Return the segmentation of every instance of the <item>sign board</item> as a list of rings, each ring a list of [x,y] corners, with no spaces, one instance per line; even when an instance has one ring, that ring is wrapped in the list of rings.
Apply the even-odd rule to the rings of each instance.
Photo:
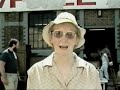
[[[120,8],[120,0],[0,0],[0,12],[16,12],[31,11],[35,11],[50,10],[56,10],[71,9],[107,9],[116,8]]]

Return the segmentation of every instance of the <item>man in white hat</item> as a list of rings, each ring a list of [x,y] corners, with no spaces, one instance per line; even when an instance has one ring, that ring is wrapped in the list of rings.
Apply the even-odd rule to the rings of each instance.
[[[72,90],[89,90],[87,89],[94,90],[101,90],[101,86],[100,82],[99,75],[95,67],[91,64],[87,62],[81,58],[76,55],[73,51],[74,49],[79,48],[83,45],[85,41],[84,39],[85,29],[82,28],[78,26],[77,22],[74,15],[70,13],[67,12],[63,12],[59,14],[54,21],[51,21],[48,25],[44,27],[43,32],[43,38],[46,43],[54,49],[54,52],[49,56],[43,60],[35,64],[28,70],[27,89],[27,90],[32,89],[36,89],[45,90],[49,89],[54,90],[60,90],[58,89],[67,90],[65,89]]]

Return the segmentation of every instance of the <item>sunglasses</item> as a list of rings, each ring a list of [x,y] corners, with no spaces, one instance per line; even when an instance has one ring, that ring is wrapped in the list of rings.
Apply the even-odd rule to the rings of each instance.
[[[68,39],[73,39],[76,35],[76,33],[74,32],[67,32],[57,31],[53,31],[52,34],[53,36],[59,39],[62,37],[63,37],[63,35]]]

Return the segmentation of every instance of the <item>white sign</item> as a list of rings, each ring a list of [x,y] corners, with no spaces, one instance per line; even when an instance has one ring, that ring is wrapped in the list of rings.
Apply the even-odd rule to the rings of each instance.
[[[56,10],[71,9],[105,9],[116,8],[120,8],[120,0],[0,0],[0,12],[14,12],[29,11],[38,11],[42,10],[40,11],[45,10]]]

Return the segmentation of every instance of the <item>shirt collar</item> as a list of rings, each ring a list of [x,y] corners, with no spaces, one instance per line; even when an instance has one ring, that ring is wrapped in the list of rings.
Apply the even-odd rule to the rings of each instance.
[[[53,56],[55,52],[53,52],[53,53],[42,61],[43,67],[46,66],[52,66],[53,62],[52,64],[53,60]],[[79,57],[73,52],[73,54],[75,58],[77,65],[77,67],[86,67],[86,63],[87,65],[86,61]]]

